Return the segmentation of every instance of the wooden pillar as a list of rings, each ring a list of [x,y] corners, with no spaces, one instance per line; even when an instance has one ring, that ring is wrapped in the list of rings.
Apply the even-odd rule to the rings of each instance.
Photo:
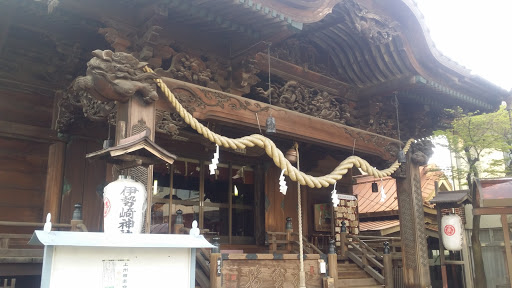
[[[48,157],[48,165],[45,190],[44,210],[42,222],[45,222],[47,213],[51,213],[52,217],[52,222],[57,222],[60,217],[61,200],[62,196],[63,178],[65,162],[66,147],[66,143],[62,142],[57,142],[50,145]]]
[[[384,244],[383,263],[384,268],[383,270],[383,274],[385,281],[385,287],[388,288],[394,288],[393,269],[392,255],[390,252],[389,242],[386,241]]]
[[[285,226],[286,238],[287,244],[286,242],[286,247],[287,253],[291,253],[292,249],[292,236],[293,228],[291,221],[291,217],[287,217]]]
[[[506,255],[506,260],[508,271],[508,277],[510,282],[512,283],[512,254],[510,242],[510,234],[508,225],[507,220],[507,215],[505,214],[501,214],[501,219],[502,227],[504,235],[504,243]]]
[[[205,173],[204,169],[205,167],[204,160],[199,161],[200,172],[199,170],[200,175],[199,192],[199,221],[198,225],[200,229],[204,229],[204,197],[205,187],[204,189],[205,181]]]
[[[168,211],[168,233],[171,234],[173,230],[172,229],[172,214],[173,196],[174,176],[174,165],[172,164],[171,163],[169,168],[170,180],[170,188],[169,201],[168,206],[169,204]]]
[[[464,270],[466,287],[473,287],[473,279],[471,265],[471,259],[469,251],[469,246],[467,242],[466,231],[467,230],[464,230],[463,237],[463,250]],[[461,207],[462,210],[465,207]]]
[[[232,222],[233,224],[232,217],[232,212],[233,208],[232,199],[233,189],[232,168],[232,164],[233,163],[229,162],[228,167],[229,172],[228,175],[228,186],[229,184],[228,191],[228,204],[229,208],[228,215],[228,244],[232,245],[232,232],[233,234],[232,227]]]
[[[213,253],[213,251],[210,255],[210,288],[221,288],[222,286],[222,275],[221,271],[222,267],[222,262],[221,253]]]
[[[341,231],[343,232],[340,232],[340,255],[342,259],[346,259],[346,253],[348,249],[347,244],[347,234],[349,234],[345,231]]]
[[[118,103],[117,114],[117,123],[123,120],[126,125],[126,130],[124,131],[124,127],[122,125],[116,126],[116,144],[121,140],[117,138],[123,134],[128,137],[138,134],[147,130],[149,130],[149,137],[153,142],[155,139],[155,127],[156,107],[154,102],[150,104],[146,103],[139,96],[133,96],[125,103]],[[145,232],[150,233],[151,220],[152,198],[153,172],[153,167],[152,165],[147,168],[143,167],[139,167],[131,168],[128,175],[132,176],[135,180],[140,182],[146,186],[147,196],[147,204],[145,224]]]
[[[334,279],[333,287],[336,287],[336,285],[338,281],[338,272],[337,265],[338,267],[337,259],[337,255],[335,252],[335,241],[330,239],[329,246],[328,261],[329,277]]]
[[[447,279],[447,273],[446,268],[444,251],[444,247],[442,239],[441,223],[442,215],[440,204],[438,204],[440,203],[436,204],[437,215],[438,235],[439,248],[441,272],[442,282],[442,287],[444,288],[448,288]],[[439,191],[438,190],[438,184],[436,180],[435,185],[435,195],[437,196]]]
[[[427,250],[427,241],[425,232],[423,202],[421,188],[420,174],[418,165],[412,162],[411,153],[407,153],[407,163],[402,163],[405,167],[406,178],[396,178],[397,187],[399,210],[400,228],[401,234],[403,271],[404,283],[407,288],[422,288],[431,287],[429,267],[429,260]]]

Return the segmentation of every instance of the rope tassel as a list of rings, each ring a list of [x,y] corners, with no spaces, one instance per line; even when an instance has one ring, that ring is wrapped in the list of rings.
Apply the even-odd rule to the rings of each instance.
[[[235,139],[229,138],[215,133],[207,128],[196,119],[182,106],[174,95],[163,81],[159,78],[154,80],[171,104],[186,123],[199,133],[212,142],[222,147],[234,149],[244,149],[247,147],[259,147],[265,150],[266,154],[273,159],[274,163],[281,169],[286,169],[285,173],[291,180],[307,186],[311,188],[316,188],[327,187],[342,179],[343,175],[347,173],[350,168],[355,167],[359,168],[370,175],[380,179],[390,175],[397,170],[400,165],[397,160],[388,168],[383,170],[379,170],[373,167],[365,160],[357,156],[351,156],[342,161],[332,172],[326,175],[317,177],[312,176],[300,171],[296,168],[287,160],[282,152],[278,149],[273,141],[263,135],[255,134]],[[408,140],[403,149],[404,153],[407,153],[413,140],[413,139]],[[145,65],[144,71],[150,73],[154,73],[152,69]]]

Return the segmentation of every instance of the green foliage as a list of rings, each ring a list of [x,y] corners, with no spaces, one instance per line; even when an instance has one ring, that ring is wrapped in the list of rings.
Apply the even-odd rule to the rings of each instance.
[[[481,172],[488,177],[498,177],[510,171],[505,159],[502,156],[497,159],[490,159],[489,154],[498,151],[507,154],[511,152],[512,146],[511,123],[508,112],[503,105],[498,111],[491,113],[484,114],[470,113],[464,113],[460,108],[453,110],[446,110],[446,112],[453,117],[451,128],[447,130],[434,132],[434,136],[444,136],[448,142],[447,148],[464,164],[452,171],[458,179],[466,179],[477,178]]]

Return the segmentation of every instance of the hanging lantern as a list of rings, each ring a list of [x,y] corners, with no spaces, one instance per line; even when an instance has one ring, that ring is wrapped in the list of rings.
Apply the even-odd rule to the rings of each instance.
[[[103,195],[104,201],[104,229],[105,233],[129,233],[138,234],[142,232],[146,207],[146,190],[143,184],[121,174],[118,180],[112,182],[105,187]]]
[[[272,134],[276,133],[276,125],[275,118],[273,116],[269,116],[266,120],[266,133],[268,134]]]
[[[373,193],[377,193],[379,192],[378,185],[376,182],[373,182],[371,186],[372,186],[372,191]]]
[[[400,150],[398,153],[397,159],[398,163],[406,163],[406,158],[405,154],[403,150]]]
[[[441,223],[442,235],[442,239],[444,247],[448,250],[455,251],[460,251],[462,248],[463,227],[461,218],[455,214],[450,214],[442,217]]]

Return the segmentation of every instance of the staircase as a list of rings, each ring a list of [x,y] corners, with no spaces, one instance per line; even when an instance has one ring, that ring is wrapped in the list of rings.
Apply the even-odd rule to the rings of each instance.
[[[386,287],[380,284],[373,278],[361,268],[351,261],[346,260],[344,261],[338,261],[338,279],[336,287],[351,288],[351,287],[358,288],[369,288]]]

